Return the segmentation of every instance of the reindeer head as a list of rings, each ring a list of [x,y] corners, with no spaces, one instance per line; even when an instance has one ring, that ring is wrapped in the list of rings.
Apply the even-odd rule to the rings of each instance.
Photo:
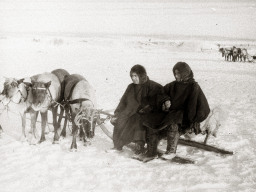
[[[6,78],[4,84],[4,88],[1,94],[3,95],[8,99],[14,102],[15,103],[20,103],[21,100],[23,96],[22,93],[25,94],[27,94],[25,89],[24,84],[22,85],[24,79],[16,80],[18,79],[12,78]]]
[[[32,81],[32,106],[34,110],[36,110],[40,108],[46,101],[49,97],[49,90],[48,90],[51,84],[51,81],[46,83],[42,82],[38,82]]]

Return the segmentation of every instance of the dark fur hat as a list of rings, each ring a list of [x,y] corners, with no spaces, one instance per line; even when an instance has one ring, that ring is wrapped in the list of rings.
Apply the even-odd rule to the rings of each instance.
[[[130,75],[131,77],[132,73],[136,73],[139,77],[139,84],[143,84],[148,80],[146,70],[142,65],[137,64],[135,65],[131,68]]]
[[[175,70],[178,70],[181,75],[181,78],[183,82],[187,82],[188,81],[193,80],[194,77],[193,72],[188,64],[184,62],[179,62],[175,64],[173,68],[173,73],[175,77]]]

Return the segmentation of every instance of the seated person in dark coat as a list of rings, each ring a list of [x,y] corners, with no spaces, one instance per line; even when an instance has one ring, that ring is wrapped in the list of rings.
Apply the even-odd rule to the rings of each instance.
[[[111,118],[111,122],[114,126],[113,139],[114,145],[113,149],[122,150],[123,146],[132,142],[135,142],[136,146],[136,153],[141,153],[144,151],[145,139],[145,127],[143,127],[141,119],[144,114],[154,109],[150,106],[154,106],[155,99],[157,94],[163,94],[163,86],[149,79],[147,75],[146,71],[144,67],[140,65],[136,65],[131,68],[130,75],[133,83],[129,84],[118,105],[114,113],[115,117]]]
[[[198,84],[194,79],[193,73],[191,69],[187,63],[183,62],[178,62],[173,68],[173,73],[176,80],[164,86],[165,95],[163,95],[161,103],[162,107],[162,112],[155,114],[149,114],[144,123],[149,129],[149,134],[148,151],[146,155],[149,157],[156,156],[157,154],[157,146],[160,139],[167,137],[167,144],[166,153],[162,156],[165,158],[170,159],[174,157],[176,153],[177,146],[180,135],[189,132],[195,132],[197,135],[200,131],[200,122],[204,121],[207,117],[210,111],[208,103],[206,98],[203,92]]]

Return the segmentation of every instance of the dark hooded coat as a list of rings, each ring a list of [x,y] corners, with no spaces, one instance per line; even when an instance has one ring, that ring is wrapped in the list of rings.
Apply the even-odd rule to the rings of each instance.
[[[176,124],[180,125],[180,131],[183,133],[190,131],[191,127],[195,125],[195,123],[199,123],[205,120],[209,114],[210,110],[207,100],[202,90],[197,82],[193,79],[193,73],[188,64],[182,62],[178,62],[173,69],[173,74],[177,70],[180,72],[182,81],[174,81],[164,86],[165,95],[163,95],[162,102],[169,100],[171,101],[171,106],[168,112],[163,112],[156,115],[154,117],[150,116],[147,119],[147,123],[152,125],[153,128],[157,128],[161,127],[165,125]],[[197,131],[198,134],[198,130],[194,130]]]
[[[114,113],[117,118],[117,120],[114,126],[113,141],[115,147],[120,148],[129,143],[133,141],[141,141],[145,142],[145,130],[142,125],[142,119],[144,114],[140,113],[139,111],[147,106],[151,106],[146,108],[151,110],[149,111],[156,110],[152,107],[157,105],[155,103],[157,99],[157,95],[163,94],[163,87],[159,84],[151,80],[147,76],[146,71],[144,67],[140,65],[136,65],[131,69],[131,73],[135,72],[139,76],[140,84],[129,84],[118,105]]]

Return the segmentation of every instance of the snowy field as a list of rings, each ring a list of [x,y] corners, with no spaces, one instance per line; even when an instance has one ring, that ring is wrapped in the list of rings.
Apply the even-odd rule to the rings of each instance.
[[[4,130],[0,137],[0,192],[46,192],[50,191],[63,192],[83,191],[98,192],[106,191],[113,192],[202,192],[252,192],[256,190],[256,63],[242,62],[225,62],[218,50],[220,46],[234,45],[247,48],[250,53],[256,53],[256,1],[216,0],[175,1],[167,0],[128,0],[124,1],[110,0],[93,1],[89,0],[81,1],[56,0],[52,1],[32,0],[11,1],[0,0],[0,91],[3,87],[4,77],[22,78],[60,68],[66,69],[70,73],[80,73],[92,84],[96,91],[99,109],[112,110],[116,107],[125,89],[130,82],[129,71],[133,65],[140,64],[146,67],[149,78],[163,85],[174,80],[172,68],[177,61],[186,61],[191,67],[195,76],[206,96],[211,107],[220,106],[224,111],[222,123],[216,138],[210,136],[208,143],[234,152],[233,156],[226,156],[189,147],[178,146],[177,154],[196,160],[196,164],[176,164],[157,159],[148,163],[144,163],[131,159],[133,153],[128,147],[121,153],[106,153],[105,151],[113,146],[111,141],[98,126],[91,146],[85,146],[78,140],[78,152],[70,152],[71,138],[70,134],[56,145],[52,144],[53,132],[46,135],[46,142],[34,146],[19,140],[21,133],[21,119],[15,112],[15,104],[10,104],[10,111],[1,111],[0,122]],[[200,135],[193,138],[198,141],[204,141],[204,136]],[[31,123],[27,119],[27,132]],[[166,144],[164,141],[160,148],[164,149]],[[41,124],[36,124],[39,132]],[[49,123],[49,130],[54,129]],[[108,124],[111,132],[112,127]]]

